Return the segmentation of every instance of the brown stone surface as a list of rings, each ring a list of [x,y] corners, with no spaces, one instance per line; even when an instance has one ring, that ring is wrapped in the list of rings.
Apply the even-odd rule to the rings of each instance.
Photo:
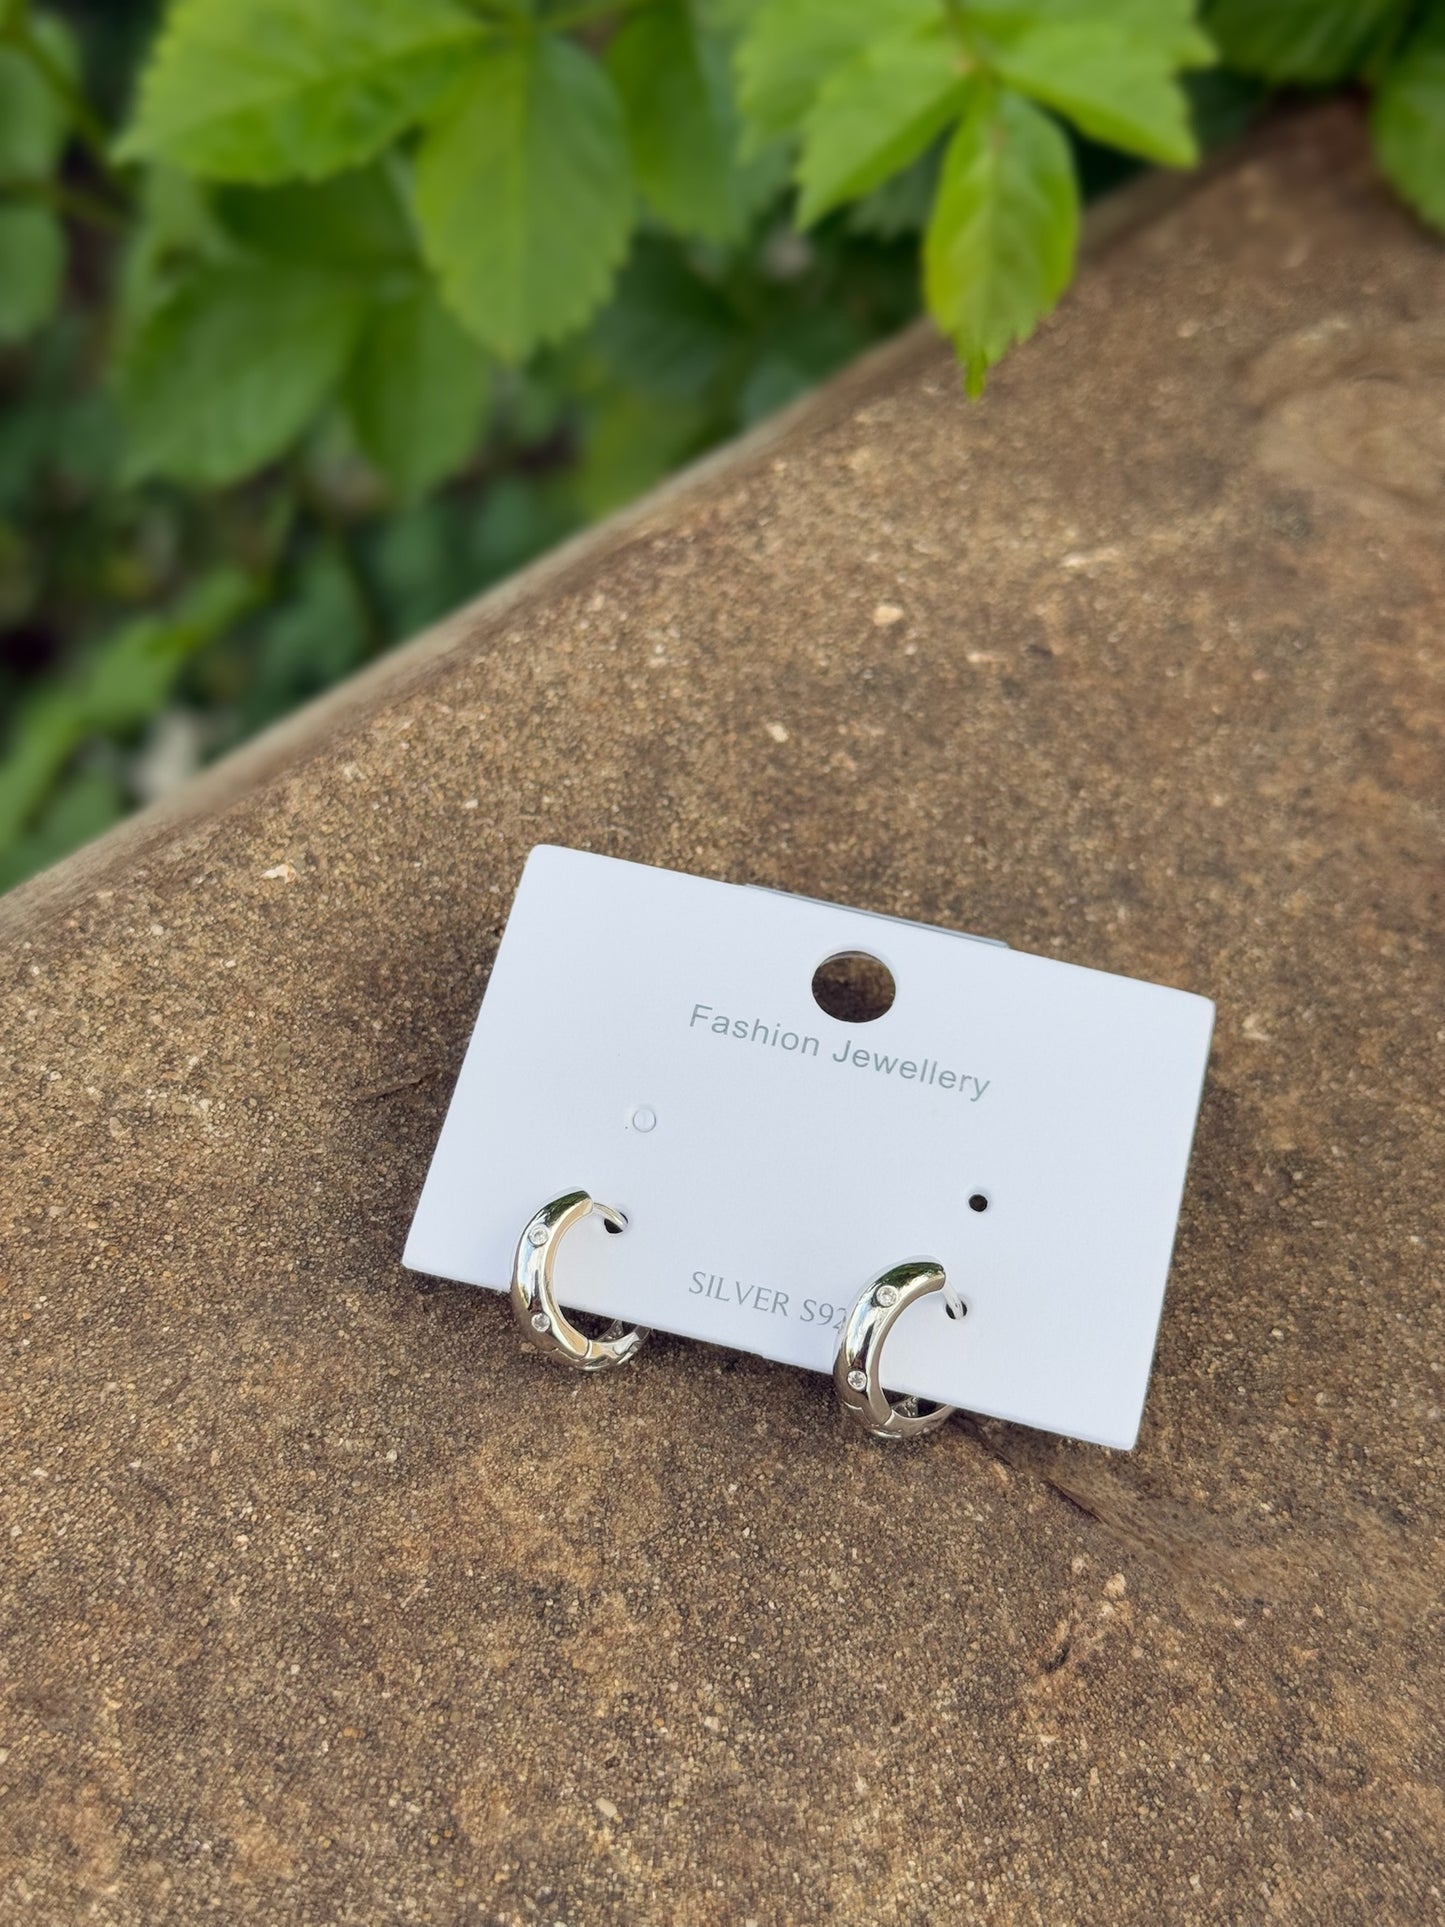
[[[1097,255],[1059,316],[968,408],[941,349],[917,337],[523,591],[489,604],[302,730],[225,808],[129,833],[7,906],[0,1167],[5,1361],[0,1516],[0,1917],[11,1922],[901,1923],[1424,1922],[1444,1918],[1440,1308],[1429,1273],[1441,1195],[1440,717],[1445,256],[1372,186],[1357,123],[1335,110],[1285,129]],[[1017,945],[1214,994],[1221,1018],[1144,1432],[1131,1457],[965,1420],[917,1450],[886,1451],[840,1431],[823,1379],[663,1338],[615,1382],[581,1382],[520,1353],[502,1301],[403,1273],[403,1234],[525,851],[544,838],[1004,935]]]

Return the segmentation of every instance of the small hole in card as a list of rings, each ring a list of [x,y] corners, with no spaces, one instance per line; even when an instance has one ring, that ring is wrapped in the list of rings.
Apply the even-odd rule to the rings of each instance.
[[[819,965],[813,976],[811,989],[814,1000],[824,1012],[839,1021],[850,1023],[867,1023],[882,1017],[893,1005],[897,988],[891,972],[880,959],[860,950],[834,954]]]
[[[983,1213],[989,1209],[991,1200],[987,1193],[980,1191],[975,1191],[969,1198],[968,1203],[971,1210],[977,1213]]]

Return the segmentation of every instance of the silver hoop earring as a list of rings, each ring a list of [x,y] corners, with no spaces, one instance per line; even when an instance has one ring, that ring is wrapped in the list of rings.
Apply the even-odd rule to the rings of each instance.
[[[553,1275],[557,1249],[567,1230],[595,1212],[612,1232],[622,1232],[627,1219],[611,1206],[593,1200],[584,1190],[560,1196],[542,1207],[525,1226],[516,1248],[510,1292],[513,1313],[532,1346],[587,1373],[607,1370],[629,1362],[649,1334],[643,1328],[629,1328],[615,1320],[598,1338],[587,1338],[570,1323],[554,1298]]]
[[[914,1301],[943,1289],[948,1281],[942,1267],[932,1261],[910,1261],[881,1272],[860,1294],[844,1323],[833,1370],[838,1399],[846,1415],[872,1436],[887,1439],[911,1438],[936,1429],[951,1416],[955,1408],[909,1397],[892,1402],[882,1387],[880,1372],[884,1342],[894,1323]]]

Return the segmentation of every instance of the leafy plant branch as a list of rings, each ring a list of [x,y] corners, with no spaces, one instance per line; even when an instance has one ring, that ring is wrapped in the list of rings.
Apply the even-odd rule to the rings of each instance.
[[[574,0],[547,11],[499,0],[176,0],[144,74],[132,123],[114,146],[88,104],[62,47],[21,8],[9,20],[10,41],[59,98],[69,133],[117,166],[177,169],[202,188],[313,189],[381,162],[435,300],[484,357],[516,363],[582,328],[606,302],[641,217],[704,245],[739,236],[783,165],[791,170],[804,229],[876,194],[931,152],[942,157],[921,247],[925,298],[977,394],[990,367],[1050,309],[1073,273],[1080,191],[1064,127],[1145,161],[1186,167],[1198,157],[1184,80],[1218,56],[1213,33],[1237,63],[1272,76],[1335,79],[1353,71],[1378,71],[1377,126],[1383,162],[1427,218],[1440,201],[1438,82],[1445,0],[1215,0],[1201,22],[1193,0],[761,0],[722,7],[693,0]],[[285,407],[262,399],[232,452],[218,456],[201,409],[193,432],[158,432],[157,412],[188,415],[185,379],[226,380],[225,360],[201,367],[180,336],[249,352],[249,329],[223,327],[215,310],[228,292],[246,306],[253,288],[223,250],[200,248],[126,348],[120,379],[147,467],[188,482],[231,482],[279,455],[319,409],[346,392],[372,298],[358,274],[304,307],[307,321],[272,373]],[[416,365],[389,377],[373,356],[377,380],[423,380]],[[295,249],[287,289],[300,287]]]
[[[46,404],[106,481],[102,519],[173,524],[183,566],[115,565],[115,579],[174,608],[184,642],[149,655],[125,606],[78,637],[67,666],[143,662],[156,702],[239,635],[272,666],[298,634],[346,633],[348,646],[316,645],[335,675],[431,606],[415,590],[455,566],[464,589],[774,405],[910,312],[895,270],[910,252],[926,308],[954,347],[968,392],[1053,308],[1075,272],[1083,164],[1103,150],[1133,162],[1187,168],[1197,160],[1196,78],[1214,63],[1261,86],[1362,90],[1381,170],[1422,218],[1445,229],[1445,0],[364,0],[172,0],[120,131],[109,127],[64,19],[29,0],[0,0],[0,348],[32,357],[38,390],[64,365],[82,386],[104,364],[105,384]],[[121,702],[106,719],[84,667],[76,708],[55,683],[0,765],[0,830],[37,835],[55,808],[71,827],[118,803],[81,756],[95,732],[136,730],[140,710]],[[49,565],[21,552],[24,514],[53,530],[39,442],[21,410],[13,461],[0,441],[0,603],[29,609]],[[498,506],[483,535],[457,533],[440,510],[465,477],[483,477]],[[526,536],[506,532],[518,498],[491,449],[527,450]],[[109,276],[108,304],[82,328],[68,263],[76,249],[85,286]],[[276,520],[282,563],[257,571],[248,552]],[[297,606],[262,620],[273,597]],[[382,576],[406,588],[377,599]]]

